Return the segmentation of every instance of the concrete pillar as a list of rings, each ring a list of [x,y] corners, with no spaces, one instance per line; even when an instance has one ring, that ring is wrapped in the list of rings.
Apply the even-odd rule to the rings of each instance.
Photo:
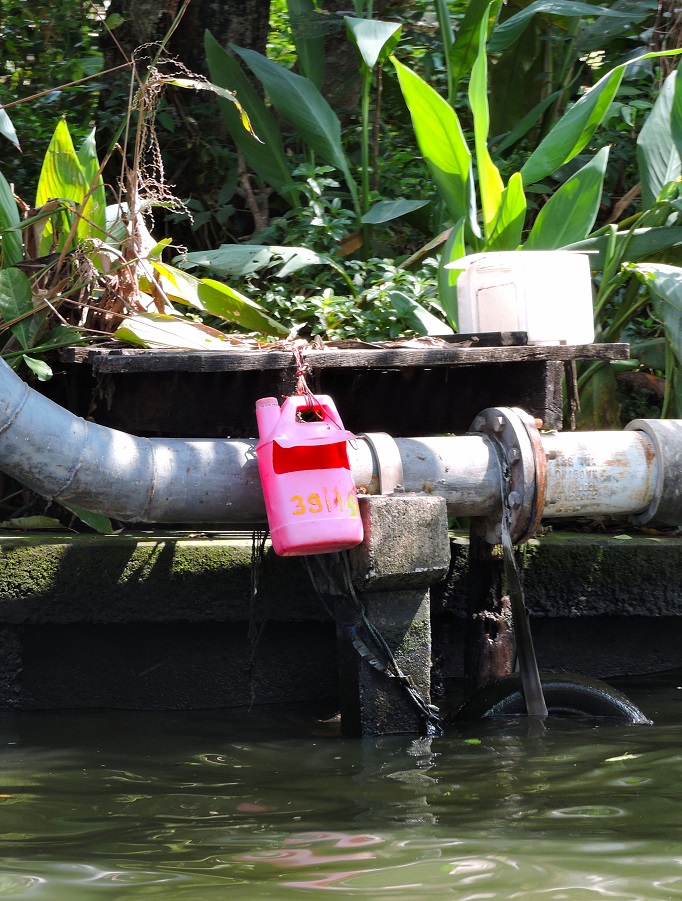
[[[400,668],[427,703],[430,695],[431,639],[429,604],[429,586],[446,576],[450,560],[446,504],[440,497],[391,495],[359,498],[365,536],[362,544],[349,552],[353,582],[362,600],[368,620],[379,630]],[[342,727],[344,734],[355,736],[423,732],[424,725],[417,709],[397,679],[390,678],[361,657],[353,643],[354,634],[346,625],[337,625]],[[383,661],[383,654],[368,640],[366,645]],[[340,617],[348,623],[350,617]]]

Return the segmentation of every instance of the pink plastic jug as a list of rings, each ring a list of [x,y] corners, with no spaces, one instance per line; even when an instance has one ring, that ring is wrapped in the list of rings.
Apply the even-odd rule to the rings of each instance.
[[[329,396],[318,395],[311,404],[305,396],[286,397],[281,407],[275,397],[262,398],[255,404],[260,439],[256,450],[272,543],[275,553],[283,556],[328,553],[349,548],[362,542],[363,532],[355,487],[350,470],[346,442],[356,437],[344,428],[334,404]]]

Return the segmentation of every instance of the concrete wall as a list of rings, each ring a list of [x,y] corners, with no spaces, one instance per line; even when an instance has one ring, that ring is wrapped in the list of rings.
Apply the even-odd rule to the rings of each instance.
[[[0,706],[32,709],[69,707],[192,708],[304,701],[335,697],[338,691],[335,628],[311,587],[301,561],[267,555],[259,573],[259,592],[251,599],[251,540],[243,536],[211,535],[28,536],[0,535]],[[682,540],[678,537],[643,536],[620,537],[554,533],[530,543],[524,555],[525,585],[541,669],[566,669],[604,676],[682,666]],[[432,592],[435,682],[460,675],[466,586],[466,538],[453,540],[453,563],[448,579]]]

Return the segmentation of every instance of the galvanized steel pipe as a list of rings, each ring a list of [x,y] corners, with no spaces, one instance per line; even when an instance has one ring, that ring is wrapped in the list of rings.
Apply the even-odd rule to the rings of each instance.
[[[133,522],[239,523],[264,521],[264,508],[253,440],[215,439],[194,440],[140,438],[83,420],[31,389],[0,359],[0,469],[47,498]],[[545,519],[602,514],[631,514],[645,521],[655,516],[667,522],[682,522],[682,491],[670,487],[682,482],[682,421],[653,426],[656,421],[636,421],[625,432],[539,433],[547,460],[547,501],[544,511]],[[444,496],[451,516],[496,516],[501,512],[500,462],[488,436],[478,435],[393,439],[402,467],[402,491]],[[353,479],[361,492],[378,494],[381,463],[370,440],[359,439],[348,446]]]

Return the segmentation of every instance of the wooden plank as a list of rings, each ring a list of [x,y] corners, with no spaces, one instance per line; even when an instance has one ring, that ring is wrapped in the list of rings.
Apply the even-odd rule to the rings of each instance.
[[[470,366],[482,364],[533,361],[597,360],[625,360],[629,358],[629,344],[590,344],[574,346],[559,345],[543,346],[506,346],[492,347],[447,345],[443,346],[375,346],[355,348],[327,348],[305,352],[305,361],[315,369],[360,368],[386,369],[407,367]],[[180,371],[189,372],[208,372],[289,369],[293,364],[293,353],[282,350],[242,350],[214,351],[83,348],[69,348],[61,357],[66,362],[88,363],[95,373]]]

